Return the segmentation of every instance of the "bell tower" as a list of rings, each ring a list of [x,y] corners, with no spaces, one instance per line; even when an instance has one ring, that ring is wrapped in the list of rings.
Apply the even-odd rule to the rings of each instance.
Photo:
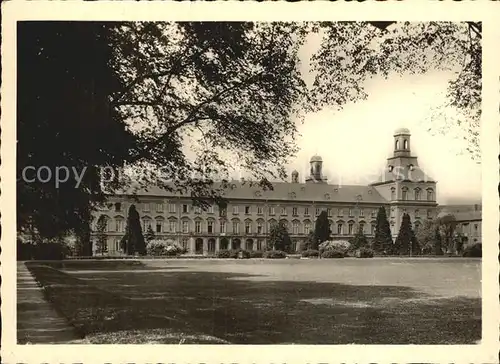
[[[394,157],[411,157],[410,146],[410,133],[409,129],[405,128],[400,128],[395,130],[394,135]]]
[[[323,176],[322,171],[322,166],[323,162],[321,156],[317,155],[314,155],[310,160],[310,175],[306,178],[306,182],[326,182],[326,178]]]

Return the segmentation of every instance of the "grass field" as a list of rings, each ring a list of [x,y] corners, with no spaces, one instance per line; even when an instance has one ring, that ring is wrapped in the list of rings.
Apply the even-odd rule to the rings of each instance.
[[[371,259],[289,260],[175,260],[133,261],[78,261],[52,264],[52,268],[27,262],[28,267],[45,288],[45,295],[75,327],[85,342],[113,343],[122,342],[138,342],[171,343],[179,340],[179,334],[185,343],[295,344],[472,344],[481,339],[480,259],[451,258],[435,259],[375,258]]]

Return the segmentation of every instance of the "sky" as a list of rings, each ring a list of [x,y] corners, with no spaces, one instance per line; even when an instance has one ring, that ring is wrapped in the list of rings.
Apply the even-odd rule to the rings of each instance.
[[[318,153],[323,159],[323,171],[331,183],[356,184],[366,185],[376,180],[386,165],[386,159],[393,154],[393,134],[395,129],[402,127],[410,129],[412,155],[417,156],[420,167],[437,182],[437,199],[440,204],[468,202],[481,202],[481,165],[471,159],[466,150],[467,145],[462,137],[464,130],[454,125],[450,126],[450,121],[458,117],[456,110],[449,108],[444,110],[449,119],[431,118],[433,111],[446,103],[446,94],[448,83],[455,75],[450,72],[436,71],[421,75],[392,75],[387,79],[380,77],[369,79],[364,86],[368,99],[345,105],[341,111],[326,107],[319,112],[307,114],[304,123],[297,126],[301,137],[296,141],[300,151],[287,167],[288,171],[297,170],[302,181],[308,173],[310,156]],[[308,71],[308,59],[319,45],[320,38],[311,38],[301,50],[302,73],[307,83],[311,83],[313,78]]]
[[[315,154],[319,154],[323,160],[323,171],[330,183],[366,185],[377,180],[386,164],[386,159],[393,154],[393,134],[395,129],[403,127],[411,129],[411,154],[417,156],[419,165],[427,175],[437,182],[437,201],[441,204],[481,203],[481,165],[472,160],[466,149],[467,145],[462,136],[464,132],[452,120],[458,116],[457,111],[449,108],[444,109],[448,119],[436,118],[433,110],[445,104],[448,83],[455,75],[451,72],[434,71],[420,75],[390,75],[388,79],[377,77],[366,81],[364,85],[365,92],[369,95],[367,99],[345,105],[342,110],[326,108],[318,112],[307,114],[303,124],[297,125],[300,136],[297,140],[299,151],[286,168],[289,174],[294,169],[298,171],[300,181],[304,181],[309,169],[309,159]],[[318,47],[320,39],[313,35],[301,50],[302,74],[306,82],[310,84],[314,80],[308,69],[309,59]],[[246,174],[236,171],[233,177],[238,178]]]

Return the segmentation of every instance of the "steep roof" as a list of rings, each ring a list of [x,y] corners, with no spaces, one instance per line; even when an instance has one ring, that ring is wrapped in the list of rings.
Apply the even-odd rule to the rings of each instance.
[[[369,186],[349,185],[332,185],[324,183],[298,183],[276,182],[272,183],[274,190],[262,190],[259,186],[255,185],[251,186],[247,183],[243,183],[239,181],[234,181],[229,183],[229,188],[225,189],[223,196],[228,199],[242,199],[273,200],[287,200],[323,202],[336,202],[355,203],[358,199],[360,203],[388,203],[375,189]],[[145,196],[184,196],[180,193],[175,193],[155,186],[146,189],[142,189],[135,191],[131,189],[117,194]],[[214,184],[214,189],[220,188],[221,184]]]

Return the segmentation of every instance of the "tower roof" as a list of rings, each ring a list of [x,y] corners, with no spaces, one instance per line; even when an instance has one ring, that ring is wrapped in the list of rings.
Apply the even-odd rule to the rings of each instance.
[[[310,162],[322,162],[322,157],[318,155],[315,155],[311,157]]]
[[[410,135],[410,130],[407,128],[402,127],[404,128],[399,128],[394,131],[394,136],[399,135]]]

